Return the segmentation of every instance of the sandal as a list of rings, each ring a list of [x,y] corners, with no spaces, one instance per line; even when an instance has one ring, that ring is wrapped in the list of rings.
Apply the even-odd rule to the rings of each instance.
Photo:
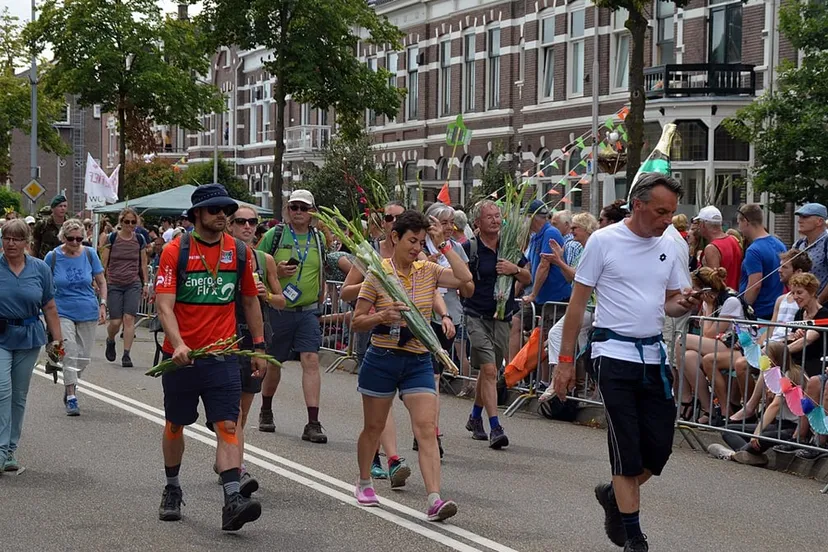
[[[697,401],[689,401],[685,402],[680,403],[681,408],[679,418],[682,421],[692,421],[693,416],[695,408]]]

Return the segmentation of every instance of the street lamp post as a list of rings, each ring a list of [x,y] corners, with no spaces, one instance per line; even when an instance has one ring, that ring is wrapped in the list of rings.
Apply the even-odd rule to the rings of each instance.
[[[598,60],[599,40],[598,32],[599,24],[599,9],[596,3],[594,14],[593,58],[592,75],[592,135],[593,139],[592,146],[592,159],[591,166],[592,170],[589,199],[589,212],[597,217],[599,213],[598,180],[598,143],[599,91],[599,64]]]
[[[37,61],[36,54],[33,53],[31,63],[30,83],[31,85],[31,124],[30,147],[30,175],[32,180],[38,179],[38,144],[37,140],[38,126],[38,109],[37,102],[38,98],[37,87],[38,82],[37,71]],[[36,1],[31,0],[31,20],[33,24],[36,19]],[[30,214],[34,212],[34,201],[30,200],[29,205]]]

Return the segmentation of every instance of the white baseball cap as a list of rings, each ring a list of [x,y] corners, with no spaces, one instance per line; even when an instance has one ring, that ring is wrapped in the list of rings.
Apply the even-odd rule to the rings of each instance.
[[[714,206],[706,206],[700,210],[698,215],[692,219],[695,221],[716,223],[721,224],[723,220],[722,214],[718,208]]]
[[[298,189],[293,191],[290,196],[288,202],[291,203],[296,202],[300,203],[304,203],[310,206],[315,206],[314,198],[311,192],[307,190],[302,189]]]
[[[36,219],[33,216],[29,215],[31,216],[27,216],[25,219],[26,224],[34,224],[36,223]]]

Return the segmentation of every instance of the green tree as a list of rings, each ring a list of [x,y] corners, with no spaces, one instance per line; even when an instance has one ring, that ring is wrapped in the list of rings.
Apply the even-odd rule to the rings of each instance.
[[[644,79],[645,55],[645,42],[650,14],[653,4],[651,0],[596,0],[597,6],[615,11],[626,9],[629,15],[625,25],[631,36],[628,80],[630,93],[630,111],[625,121],[628,134],[626,172],[630,179],[638,170],[641,164],[642,152],[644,145],[644,115],[646,100],[646,93]],[[688,0],[674,0],[676,7],[680,8],[686,6]]]
[[[218,183],[223,185],[227,189],[228,193],[232,198],[250,203],[255,203],[254,199],[249,192],[247,183],[243,180],[233,174],[233,168],[221,158],[219,158],[218,175]],[[213,161],[200,163],[193,163],[189,165],[181,173],[181,179],[183,184],[198,185],[213,183]]]
[[[341,135],[353,138],[361,132],[366,108],[390,116],[396,116],[404,91],[388,86],[389,71],[382,69],[374,73],[354,55],[360,43],[389,45],[395,49],[400,47],[401,32],[383,17],[379,17],[365,0],[206,0],[201,17],[202,23],[218,44],[235,45],[243,49],[263,47],[272,51],[270,58],[264,61],[264,66],[275,78],[273,96],[276,106],[274,173],[281,175],[284,146],[286,97],[323,109],[335,107]],[[272,185],[274,212],[281,212],[283,179],[277,176]]]
[[[21,204],[22,198],[21,194],[9,189],[4,186],[0,186],[0,216],[2,216],[6,209],[11,208],[18,213],[21,213]]]
[[[25,46],[21,36],[22,27],[15,16],[10,15],[6,7],[0,15],[0,99],[0,165],[0,182],[6,182],[10,177],[12,166],[10,152],[13,129],[19,129],[27,133],[31,131],[31,99],[29,81],[28,77],[19,77],[15,75],[16,66],[25,56]],[[52,125],[63,106],[63,99],[41,94],[38,99],[38,145],[45,151],[67,156],[71,151],[68,145],[60,139],[60,135]]]
[[[331,141],[325,153],[324,165],[321,169],[313,168],[306,175],[301,185],[313,193],[316,204],[331,207],[337,206],[346,216],[351,218],[362,215],[364,207],[359,201],[360,197],[366,197],[374,207],[379,208],[392,193],[390,181],[393,175],[386,174],[385,170],[376,168],[374,157],[376,152],[371,148],[371,140],[365,135],[352,140],[347,140],[341,137]],[[358,193],[357,186],[365,190],[364,194]]]
[[[825,48],[825,38],[828,34],[828,4],[815,2],[805,3],[792,2],[783,4],[780,14],[780,31],[802,55],[801,63],[784,62],[780,69],[778,85],[772,93],[766,93],[750,105],[740,110],[734,118],[725,121],[726,128],[735,137],[754,145],[755,161],[752,177],[755,189],[761,192],[770,192],[774,208],[778,209],[788,202],[801,203],[811,201],[828,203],[828,159],[823,141],[828,125],[828,52]]]
[[[125,177],[120,187],[120,197],[126,199],[133,199],[175,188],[183,184],[181,173],[171,160],[155,159],[148,163],[141,160],[128,161],[125,165],[124,170]]]
[[[173,125],[195,130],[201,130],[199,116],[205,112],[221,112],[224,108],[223,100],[215,87],[198,80],[197,75],[207,75],[210,69],[209,45],[194,23],[163,15],[155,0],[45,0],[39,19],[27,27],[26,40],[35,48],[51,47],[55,65],[45,80],[47,90],[78,95],[81,106],[100,104],[103,111],[117,113],[122,138],[120,142],[121,182],[125,182],[127,148],[139,155],[154,143],[146,140],[151,122]]]
[[[484,165],[480,185],[475,187],[466,207],[470,209],[474,204],[495,194],[499,197],[503,196],[506,179],[514,174],[513,168],[513,164],[502,160],[505,153],[504,145],[499,141],[488,156]]]

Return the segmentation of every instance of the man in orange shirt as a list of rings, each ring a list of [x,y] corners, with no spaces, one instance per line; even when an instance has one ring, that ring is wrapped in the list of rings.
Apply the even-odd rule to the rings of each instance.
[[[188,357],[191,351],[236,335],[235,301],[241,301],[255,349],[264,350],[263,323],[257,288],[252,271],[252,252],[244,243],[224,233],[228,219],[239,207],[220,184],[199,186],[191,197],[192,207],[187,211],[188,219],[195,224],[194,231],[170,242],[163,250],[156,285],[158,313],[166,336],[163,348],[165,358],[171,358],[181,368],[162,376],[166,423],[162,444],[167,481],[159,511],[159,520],[170,521],[181,520],[182,491],[179,480],[179,472],[184,450],[183,427],[197,421],[199,398],[203,402],[208,423],[212,424],[217,436],[216,465],[224,488],[225,503],[222,514],[222,530],[234,531],[261,516],[260,502],[240,494],[240,447],[236,430],[241,394],[240,368],[236,358],[231,356],[192,360]],[[262,378],[267,370],[265,360],[253,358],[250,369],[255,377]]]

